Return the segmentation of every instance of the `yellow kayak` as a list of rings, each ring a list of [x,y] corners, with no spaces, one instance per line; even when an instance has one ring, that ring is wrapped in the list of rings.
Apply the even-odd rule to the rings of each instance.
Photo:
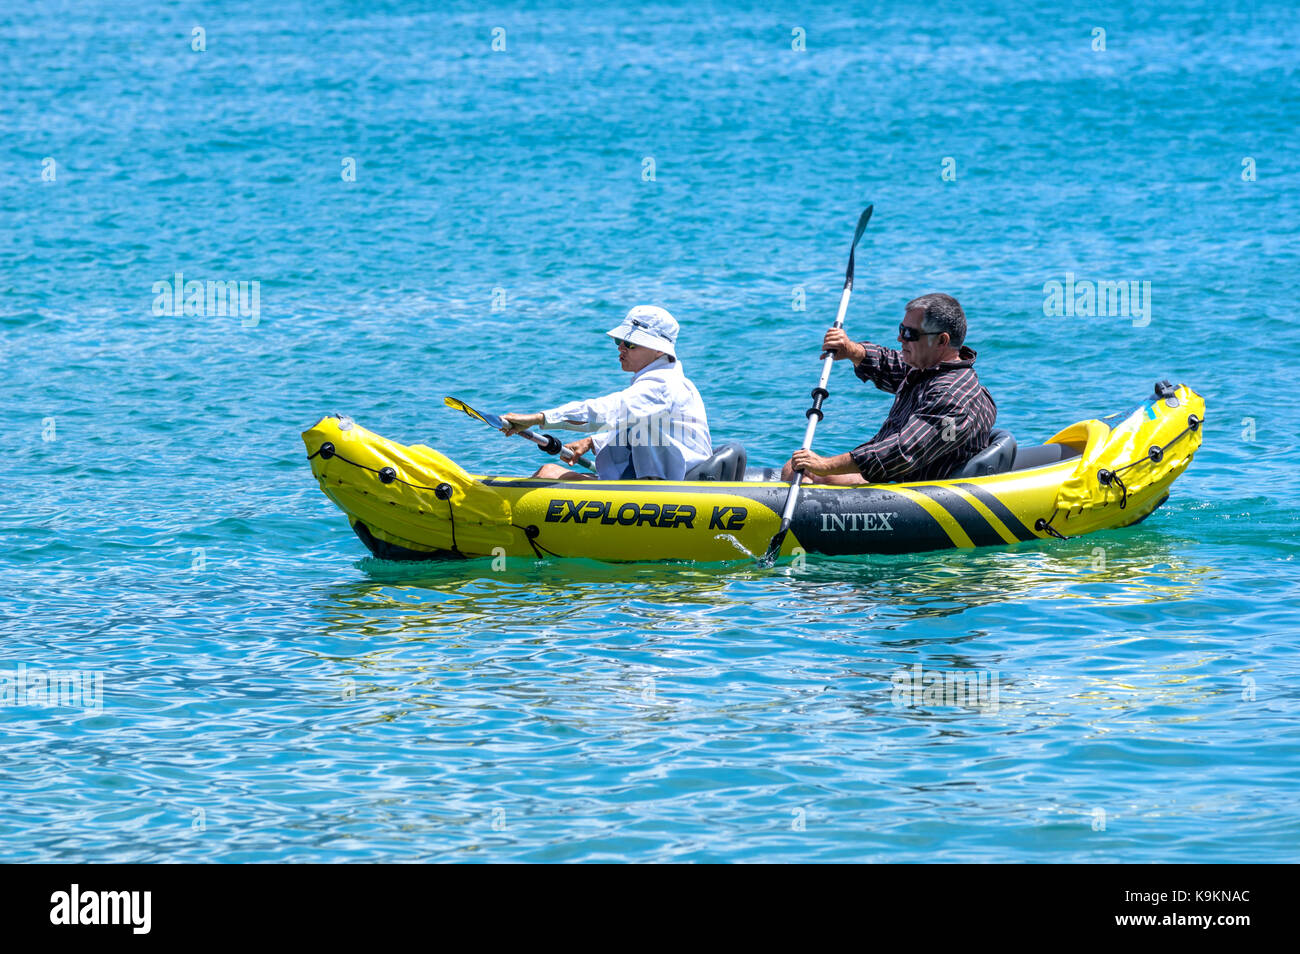
[[[729,561],[763,553],[777,529],[789,487],[769,469],[744,468],[744,453],[731,444],[708,475],[725,479],[566,481],[472,474],[427,445],[404,445],[372,433],[347,418],[330,415],[302,434],[312,471],[326,496],[345,513],[355,532],[375,556],[393,561],[505,556],[580,557],[604,561]],[[1161,505],[1200,444],[1205,401],[1189,387],[1160,382],[1155,393],[1116,424],[1093,418],[1072,424],[1039,446],[1019,447],[1006,431],[995,431],[992,446],[945,480],[843,487],[804,485],[781,554],[885,554],[1009,544],[1046,537],[1068,537],[1137,523]]]

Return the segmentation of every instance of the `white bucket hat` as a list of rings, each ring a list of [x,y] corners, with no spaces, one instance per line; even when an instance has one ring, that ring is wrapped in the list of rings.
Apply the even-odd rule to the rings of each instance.
[[[638,305],[631,309],[620,325],[606,333],[610,336],[662,352],[675,358],[675,343],[679,330],[679,324],[665,308],[649,305]]]

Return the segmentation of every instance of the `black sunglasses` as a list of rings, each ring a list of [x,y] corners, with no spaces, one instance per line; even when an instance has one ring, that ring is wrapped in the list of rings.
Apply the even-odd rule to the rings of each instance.
[[[916,340],[925,335],[933,335],[942,334],[946,332],[925,332],[900,323],[899,328],[899,335],[902,340],[911,342]]]
[[[628,350],[634,350],[637,346],[636,344],[625,339],[616,339],[617,345],[624,347]]]

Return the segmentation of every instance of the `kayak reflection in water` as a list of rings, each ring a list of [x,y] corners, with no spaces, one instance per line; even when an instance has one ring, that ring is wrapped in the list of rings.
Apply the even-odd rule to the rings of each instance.
[[[851,359],[858,378],[896,396],[884,425],[871,440],[846,453],[825,458],[802,448],[784,466],[782,480],[791,481],[795,469],[803,468],[806,482],[842,485],[943,479],[988,445],[997,410],[994,400],[980,384],[973,366],[977,353],[963,344],[968,326],[960,304],[947,294],[927,294],[908,302],[898,334],[900,352],[867,342],[852,342],[842,329],[831,328],[823,338],[823,354],[830,352],[836,360]]]
[[[571,402],[543,412],[503,414],[508,435],[536,426],[573,430],[592,434],[564,446],[576,456],[594,450],[597,478],[604,480],[637,479],[683,480],[687,471],[709,458],[712,450],[704,403],[692,382],[686,378],[674,350],[680,326],[667,310],[656,306],[640,305],[631,309],[621,324],[606,333],[616,340],[621,369],[634,375],[629,388],[592,400]],[[536,472],[534,477],[565,480],[592,479],[589,475],[547,463]]]

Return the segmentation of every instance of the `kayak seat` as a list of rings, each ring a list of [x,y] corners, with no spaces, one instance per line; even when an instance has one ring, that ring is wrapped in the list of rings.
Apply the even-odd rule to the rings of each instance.
[[[1052,464],[1082,455],[1080,450],[1065,444],[1052,443],[1029,447],[1022,447],[1017,450],[1013,470],[1020,470]]]
[[[744,477],[747,461],[747,454],[741,443],[731,442],[715,448],[711,456],[687,472],[685,479],[689,481],[740,481]]]
[[[1013,468],[1017,453],[1016,441],[1010,432],[1003,429],[993,429],[990,434],[990,444],[949,475],[949,479],[978,477],[1003,473]]]

